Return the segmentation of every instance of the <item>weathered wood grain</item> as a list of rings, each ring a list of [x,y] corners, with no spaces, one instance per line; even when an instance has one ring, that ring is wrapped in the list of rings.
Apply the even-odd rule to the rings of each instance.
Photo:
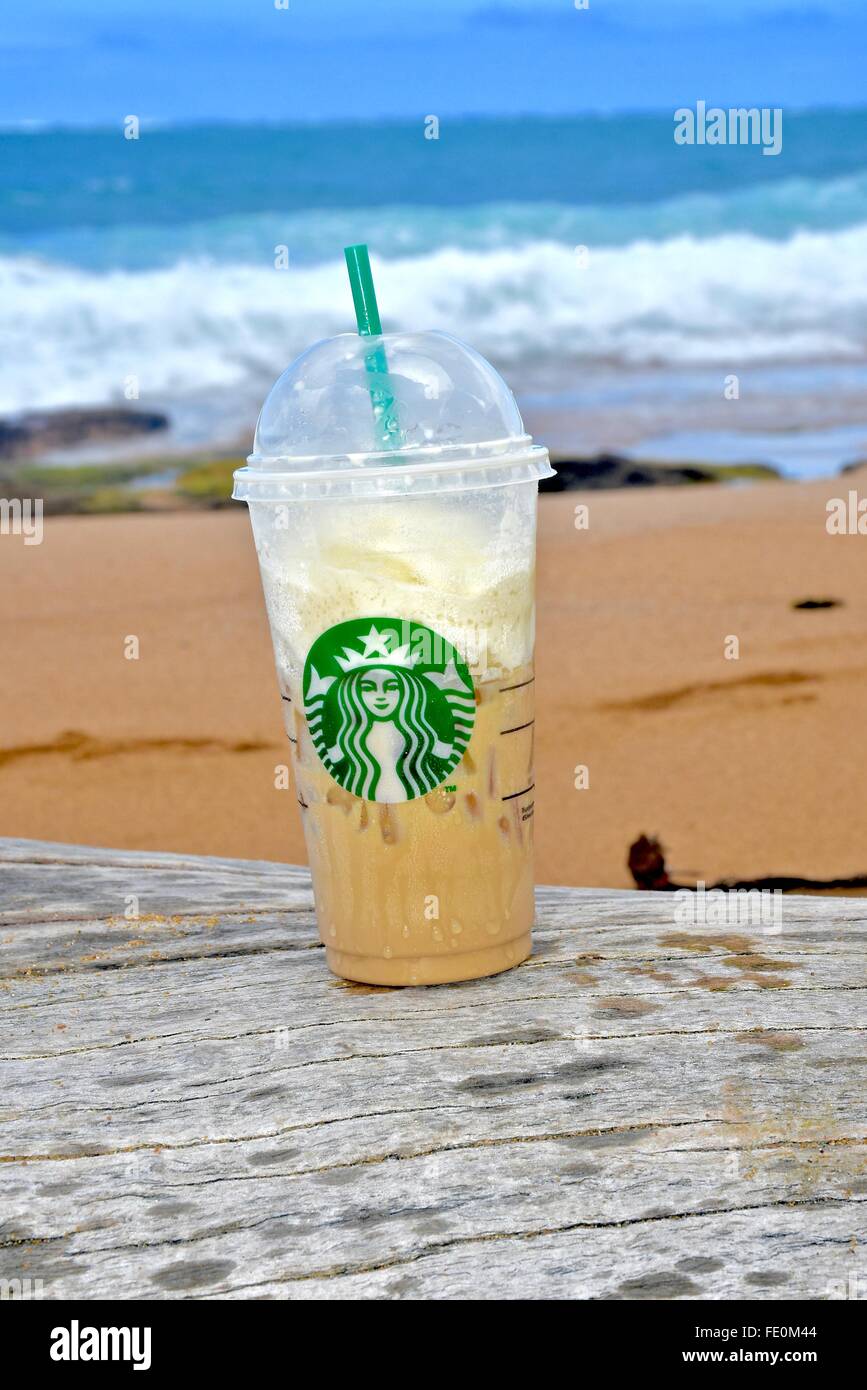
[[[865,1135],[867,899],[787,898],[779,934],[744,926],[683,928],[670,895],[542,888],[533,958],[496,979],[424,990],[377,990],[335,981],[318,946],[307,871],[274,865],[2,840],[0,847],[0,1193],[0,1278],[41,1278],[46,1297],[492,1298],[766,1298],[867,1296]]]

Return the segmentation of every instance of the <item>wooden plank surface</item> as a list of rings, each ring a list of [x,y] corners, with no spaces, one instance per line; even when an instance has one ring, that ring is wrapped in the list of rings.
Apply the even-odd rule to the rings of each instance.
[[[226,1298],[833,1298],[867,1296],[865,1135],[867,899],[786,898],[779,933],[743,926],[686,928],[675,920],[672,895],[540,888],[534,955],[526,964],[496,979],[424,990],[379,990],[341,983],[328,974],[316,933],[307,871],[268,863],[190,858],[0,840],[0,1158],[0,1278],[42,1279],[44,1297]]]

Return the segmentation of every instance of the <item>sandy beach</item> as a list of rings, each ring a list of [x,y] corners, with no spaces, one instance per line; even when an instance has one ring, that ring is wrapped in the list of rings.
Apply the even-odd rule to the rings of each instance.
[[[537,668],[537,879],[560,884],[626,886],[628,845],[642,832],[660,835],[672,870],[684,878],[752,877],[772,873],[828,878],[867,872],[863,825],[867,684],[867,579],[863,537],[827,535],[825,503],[859,482],[854,475],[821,483],[706,486],[547,496],[540,501]],[[48,518],[41,547],[9,535],[0,542],[0,612],[9,643],[0,676],[4,722],[0,764],[0,834],[102,845],[305,862],[304,844],[294,792],[274,788],[275,766],[288,761],[255,556],[245,510],[137,516]],[[840,606],[796,611],[794,602],[829,598]],[[575,507],[589,505],[589,529],[575,529]],[[574,787],[579,764],[589,771],[589,788]],[[138,638],[138,660],[125,657],[129,637]],[[725,657],[730,637],[738,638],[739,658]]]

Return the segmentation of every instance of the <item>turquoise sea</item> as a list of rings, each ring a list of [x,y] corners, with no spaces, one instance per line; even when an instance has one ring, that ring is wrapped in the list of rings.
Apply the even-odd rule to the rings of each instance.
[[[830,471],[867,450],[862,404],[867,373],[867,110],[785,113],[781,154],[767,157],[758,146],[677,146],[671,114],[442,121],[438,139],[426,138],[424,121],[370,124],[143,126],[136,141],[117,129],[14,129],[0,133],[1,411],[124,400],[124,382],[138,379],[141,403],[166,409],[173,420],[172,443],[233,442],[245,436],[266,386],[310,341],[353,327],[341,251],[352,240],[371,244],[386,331],[437,327],[458,333],[495,361],[514,387],[531,426],[556,447],[579,450],[613,447],[678,456],[753,451],[799,475]],[[737,402],[723,396],[723,379],[738,376]]]

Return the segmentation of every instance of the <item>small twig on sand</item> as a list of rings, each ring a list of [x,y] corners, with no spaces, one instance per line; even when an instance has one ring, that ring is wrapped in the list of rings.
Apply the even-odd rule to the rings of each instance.
[[[642,834],[629,846],[628,865],[637,889],[658,891],[695,891],[696,884],[678,883],[670,878],[666,864],[664,850],[658,838]],[[760,890],[790,892],[809,890],[824,891],[862,889],[867,888],[867,873],[847,878],[823,880],[791,876],[772,875],[752,880],[721,880],[705,887],[730,891],[756,889]]]

